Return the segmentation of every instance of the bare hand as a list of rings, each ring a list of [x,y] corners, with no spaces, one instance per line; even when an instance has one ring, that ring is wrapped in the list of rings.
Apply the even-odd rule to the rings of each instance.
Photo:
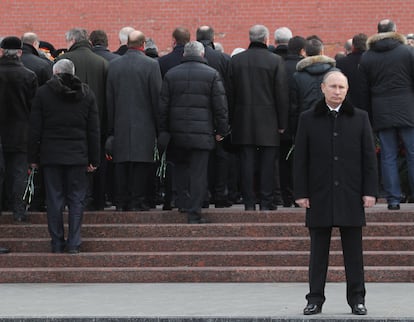
[[[32,163],[28,166],[32,169],[38,169],[39,165],[36,163]]]
[[[218,142],[223,140],[224,138],[224,137],[218,134],[215,135],[215,140]]]
[[[369,208],[374,206],[376,201],[376,198],[371,196],[364,196],[362,197],[363,201],[363,205],[365,208]]]
[[[299,207],[304,208],[310,208],[310,203],[309,198],[301,198],[303,199],[299,199],[295,200],[295,202]]]
[[[96,167],[91,164],[89,164],[87,168],[87,172],[93,172],[98,168]]]
[[[285,130],[286,129],[280,129],[277,131],[281,134],[283,134]]]

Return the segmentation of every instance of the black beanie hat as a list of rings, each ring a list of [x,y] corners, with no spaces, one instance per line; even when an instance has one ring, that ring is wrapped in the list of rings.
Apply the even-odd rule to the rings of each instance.
[[[22,44],[21,40],[17,37],[13,36],[8,36],[10,37],[5,37],[1,42],[0,47],[3,49],[22,49]]]

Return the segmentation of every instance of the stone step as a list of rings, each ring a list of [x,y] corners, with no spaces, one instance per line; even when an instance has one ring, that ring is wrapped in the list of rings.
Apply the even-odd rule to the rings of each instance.
[[[235,266],[239,267],[292,266],[307,266],[309,261],[309,252],[303,251],[255,251],[251,252],[245,251],[218,251],[214,252],[128,252],[82,253],[75,255],[68,254],[32,253],[11,253],[0,258],[0,268],[32,267],[56,268],[61,267],[179,267],[230,267]],[[414,251],[365,251],[364,256],[364,262],[366,266],[412,266],[414,262]],[[330,266],[343,266],[342,251],[331,251],[330,256]]]
[[[220,209],[207,209],[203,210],[203,216],[215,223],[241,223],[250,222],[254,223],[277,222],[281,223],[288,222],[304,223],[305,219],[305,214],[304,210],[295,208],[282,208],[276,211],[244,211],[234,206],[230,208]],[[143,212],[119,212],[108,210],[97,212],[85,212],[83,222],[86,224],[96,224],[100,223],[104,224],[119,223],[143,224],[148,223],[186,223],[186,215],[175,210],[171,211],[166,211],[154,210]],[[367,222],[414,222],[414,211],[387,212],[376,209],[368,209],[366,214]],[[44,224],[47,222],[46,213],[36,212],[29,213],[30,223],[35,224]],[[13,220],[10,212],[5,212],[0,217],[0,224],[13,224]]]
[[[308,231],[303,223],[214,223],[206,225],[160,224],[84,224],[82,227],[82,236],[86,238],[109,237],[179,237],[183,238],[190,237],[269,237],[277,236],[282,237],[308,236]],[[414,222],[406,223],[385,223],[373,222],[368,224],[364,231],[364,236],[414,236]],[[47,225],[43,224],[11,224],[9,225],[0,225],[0,235],[4,238],[15,238],[19,237],[23,238],[48,237]],[[337,236],[338,232],[336,228],[332,234]]]
[[[81,252],[88,252],[158,252],[181,251],[296,251],[309,251],[309,237],[190,237],[184,238],[178,237],[144,238],[140,237],[134,238],[119,238],[103,237],[101,238],[83,238]],[[374,236],[365,236],[363,244],[366,251],[414,251],[414,237],[384,236],[372,237]],[[50,238],[0,238],[0,245],[6,245],[11,248],[12,252],[33,252],[50,253]],[[331,251],[341,250],[341,242],[339,237],[333,235],[331,243]],[[1,261],[4,256],[0,256]]]
[[[148,268],[132,267],[88,267],[84,268],[72,267],[60,267],[52,269],[48,267],[20,268],[0,268],[0,283],[127,283],[152,283],[175,282],[308,282],[308,270],[307,266],[283,267],[152,267]],[[365,266],[365,282],[414,282],[414,267]],[[329,268],[327,282],[344,282],[344,268],[333,266]]]

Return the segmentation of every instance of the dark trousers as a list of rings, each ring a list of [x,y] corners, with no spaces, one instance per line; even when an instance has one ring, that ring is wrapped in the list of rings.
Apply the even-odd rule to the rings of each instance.
[[[142,162],[122,162],[120,163],[115,163],[114,167],[115,199],[116,206],[125,209],[141,209],[145,200],[149,182],[148,178],[152,173],[152,163]]]
[[[272,147],[240,146],[240,153],[241,175],[241,189],[245,206],[251,207],[255,205],[256,201],[256,196],[254,190],[254,183],[255,155],[258,154],[259,170],[259,185],[260,205],[266,207],[270,207],[272,203],[273,199],[274,175],[274,169],[275,163],[278,153],[278,147]]]
[[[48,227],[51,238],[51,245],[53,250],[63,250],[66,244],[68,248],[78,248],[81,244],[81,228],[84,206],[84,201],[88,185],[86,173],[86,166],[77,166],[58,165],[54,166],[45,166],[43,169],[46,196]],[[63,211],[67,204],[69,213],[68,220],[69,229],[67,239],[65,242],[64,229]]]
[[[280,190],[282,199],[285,206],[290,206],[294,203],[293,190],[293,155],[290,155],[286,161],[286,159],[292,146],[292,140],[282,140],[280,146],[279,168]]]
[[[23,200],[24,191],[26,186],[28,176],[27,173],[28,172],[27,155],[26,153],[18,152],[3,152],[5,168],[5,189],[8,207],[8,209],[12,211],[15,219],[25,217],[26,215],[26,204]]]
[[[0,142],[0,214],[1,214],[3,202],[3,188],[5,173],[5,162],[3,154],[2,144]]]
[[[351,307],[355,304],[364,303],[365,295],[364,273],[362,243],[362,227],[340,227],[341,238],[346,276],[347,290],[347,302]],[[311,241],[311,245],[309,269],[309,280],[310,292],[305,296],[309,303],[322,305],[325,300],[324,291],[328,267],[330,243],[332,228],[328,227],[326,228],[309,228]]]
[[[197,150],[193,149],[189,150],[183,149],[176,149],[173,153],[174,159],[176,180],[177,198],[177,202],[180,208],[183,208],[188,213],[189,219],[200,219],[201,215],[201,209],[207,190],[207,172],[209,156],[210,151],[206,150]]]

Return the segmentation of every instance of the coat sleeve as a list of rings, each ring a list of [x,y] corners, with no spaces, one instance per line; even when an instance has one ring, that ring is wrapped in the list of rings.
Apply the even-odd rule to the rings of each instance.
[[[28,154],[27,156],[29,164],[34,163],[40,164],[40,147],[42,132],[43,125],[42,116],[42,103],[41,98],[38,93],[34,98],[32,102],[32,109],[30,115],[29,125],[28,148]]]
[[[278,66],[275,80],[276,110],[278,118],[278,129],[288,129],[289,100],[288,86],[287,82],[286,71],[283,59],[280,59],[280,62]]]
[[[228,134],[229,129],[228,122],[228,110],[227,99],[225,89],[218,71],[213,78],[212,91],[211,95],[214,121],[215,129],[216,133],[224,137]]]
[[[305,118],[301,115],[299,119],[299,122],[295,140],[294,161],[294,186],[293,184],[294,192],[294,199],[309,198],[308,184],[309,176],[309,166],[308,168],[309,160],[309,148],[307,130],[307,122]]]
[[[377,159],[375,149],[375,143],[372,130],[367,113],[363,113],[363,136],[362,140],[363,144],[362,148],[363,176],[364,174],[362,191],[364,196],[378,196],[378,178]]]
[[[153,109],[153,116],[154,122],[156,125],[157,133],[159,133],[159,126],[158,122],[159,118],[158,119],[159,111],[159,100],[162,84],[162,78],[160,68],[158,62],[154,62],[154,70],[150,73],[150,77],[149,86],[151,94],[151,101]]]
[[[89,163],[95,166],[99,166],[100,162],[100,146],[101,148],[100,139],[100,133],[99,116],[98,109],[95,97],[92,91],[90,91],[90,102],[88,114],[87,136],[88,144],[88,155]]]
[[[169,132],[169,115],[170,101],[171,99],[170,94],[169,85],[168,72],[162,83],[162,86],[159,98],[159,110],[158,117],[159,133],[165,132]]]

